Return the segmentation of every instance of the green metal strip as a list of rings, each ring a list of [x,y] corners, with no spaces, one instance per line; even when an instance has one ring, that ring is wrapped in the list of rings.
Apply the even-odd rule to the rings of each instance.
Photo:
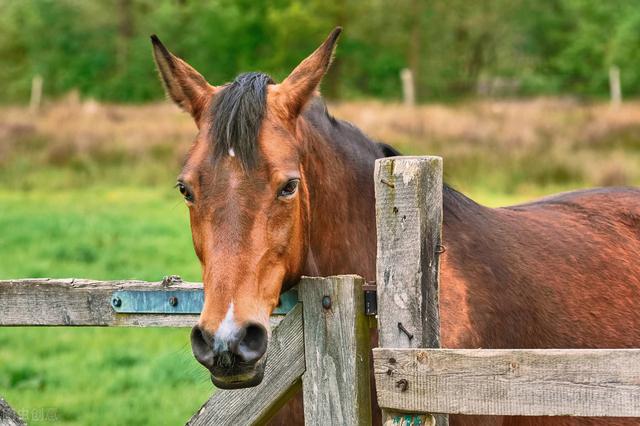
[[[111,305],[114,311],[120,313],[155,314],[199,314],[203,308],[204,298],[203,290],[199,289],[191,290],[128,290],[116,291],[112,294],[111,301]],[[287,314],[298,302],[298,298],[297,289],[293,289],[281,294],[279,304],[272,313],[274,314]]]

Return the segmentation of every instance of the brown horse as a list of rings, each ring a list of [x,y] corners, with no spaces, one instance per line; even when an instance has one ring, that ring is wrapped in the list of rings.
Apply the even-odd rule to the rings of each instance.
[[[265,366],[265,353],[269,338],[268,318],[277,303],[280,292],[295,284],[301,275],[359,274],[369,280],[375,280],[376,233],[375,228],[373,173],[375,158],[398,154],[385,145],[373,143],[355,127],[330,116],[316,90],[331,61],[340,28],[336,30],[279,85],[261,73],[242,74],[228,85],[212,86],[190,66],[170,53],[156,37],[152,37],[156,62],[169,96],[193,117],[199,130],[177,184],[189,207],[194,247],[202,266],[206,305],[191,336],[194,355],[210,372],[214,384],[221,388],[248,387],[260,382]],[[600,189],[562,194],[528,204],[498,209],[485,208],[445,185],[443,242],[447,248],[441,263],[441,341],[445,348],[613,348],[640,347],[640,193],[638,189]],[[639,424],[629,419],[452,417],[451,424],[541,425],[580,424]],[[290,425],[294,416],[273,419]],[[294,412],[300,422],[300,406]]]

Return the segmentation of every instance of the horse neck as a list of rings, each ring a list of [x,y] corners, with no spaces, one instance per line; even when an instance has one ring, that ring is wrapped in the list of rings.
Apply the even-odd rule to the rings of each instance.
[[[373,179],[375,160],[384,156],[382,149],[349,123],[336,120],[329,116],[323,103],[316,100],[298,122],[298,139],[303,145],[303,162],[310,198],[309,258],[304,274],[325,276],[339,274],[358,274],[371,281],[375,280],[376,266],[376,243],[375,200]],[[464,239],[458,239],[456,235],[463,234],[475,242],[491,239],[481,234],[492,227],[484,225],[499,220],[494,210],[480,205],[458,192],[445,185],[443,189],[443,235],[446,245],[456,246],[466,244]],[[478,255],[472,251],[469,256]]]
[[[309,192],[310,212],[308,261],[304,274],[311,275],[359,274],[368,280],[375,280],[376,235],[375,228],[375,201],[373,179],[375,160],[383,155],[378,145],[368,140],[359,130],[347,123],[337,121],[328,115],[325,106],[316,100],[298,122],[298,138],[303,144],[303,166]]]

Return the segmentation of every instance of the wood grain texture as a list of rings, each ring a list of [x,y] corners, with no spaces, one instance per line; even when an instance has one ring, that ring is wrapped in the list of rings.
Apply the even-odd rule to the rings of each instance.
[[[0,281],[0,326],[48,325],[53,326],[129,326],[144,327],[148,326],[163,327],[192,327],[197,321],[199,315],[185,314],[126,314],[116,313],[111,306],[111,294],[117,290],[159,290],[166,289],[177,290],[202,289],[201,284],[182,282],[168,286],[158,282],[150,282],[130,280],[116,281],[99,281],[73,278],[65,279],[28,279]]]
[[[370,377],[370,347],[369,322],[364,310],[364,294],[362,287],[364,280],[358,276],[349,275],[324,278],[304,278],[299,285],[299,293],[304,309],[304,328],[306,371],[303,377],[303,389],[305,420],[305,425],[370,425],[372,421],[371,412]],[[327,310],[321,301],[326,297],[330,298],[330,306]]]
[[[640,415],[640,349],[534,349],[530,350],[450,349],[381,349],[374,349],[374,365],[379,404],[383,407],[396,410],[485,415],[551,415],[631,417]],[[403,392],[396,383],[403,379],[407,381],[407,389]]]
[[[442,158],[429,156],[425,157],[394,157],[376,160],[375,172],[376,213],[377,233],[377,291],[379,347],[407,348],[439,348],[439,259],[437,249],[441,243],[442,225]],[[428,419],[439,426],[448,425],[447,416],[439,415]],[[393,413],[383,412],[384,419],[395,418]],[[399,329],[400,322],[406,331]]]
[[[393,157],[376,160],[375,180],[377,235],[377,279],[378,311],[381,347],[439,347],[438,283],[439,262],[435,247],[441,243],[442,203],[442,159],[438,157]],[[398,329],[399,321],[415,336],[411,340]]]
[[[23,426],[26,424],[10,406],[6,402],[1,396],[0,399],[0,426]]]
[[[239,425],[262,424],[275,414],[284,403],[300,389],[300,378],[305,371],[305,367],[302,306],[299,304],[287,314],[273,331],[267,354],[267,362],[264,378],[261,384],[255,387],[237,390],[218,390],[187,423],[189,426],[235,424]]]

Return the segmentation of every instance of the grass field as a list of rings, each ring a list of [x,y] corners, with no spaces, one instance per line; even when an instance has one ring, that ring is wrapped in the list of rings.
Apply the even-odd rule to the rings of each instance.
[[[26,328],[0,328],[0,392],[32,424],[44,424],[53,421],[71,425],[181,424],[193,414],[212,392],[212,385],[191,354],[187,329]],[[185,208],[172,190],[119,188],[108,189],[97,186],[80,190],[54,192],[0,191],[0,277],[88,277],[100,279],[131,278],[157,280],[168,274],[179,274],[186,279],[199,281],[199,266],[193,253]]]
[[[169,274],[181,275],[184,279],[199,281],[199,266],[192,248],[186,208],[171,185],[195,130],[189,118],[167,105],[113,106],[73,101],[49,106],[36,121],[22,108],[7,108],[0,113],[0,278],[51,277],[158,280]],[[373,103],[335,105],[334,115],[349,119],[377,139],[388,141],[408,153],[444,155],[447,180],[480,202],[494,207],[524,201],[538,196],[582,186],[640,183],[640,104],[627,104],[617,113],[602,105],[582,105],[560,100],[545,100],[423,107],[413,110]],[[187,329],[0,328],[0,393],[32,424],[98,425],[183,424],[214,390],[207,376],[191,355]]]

